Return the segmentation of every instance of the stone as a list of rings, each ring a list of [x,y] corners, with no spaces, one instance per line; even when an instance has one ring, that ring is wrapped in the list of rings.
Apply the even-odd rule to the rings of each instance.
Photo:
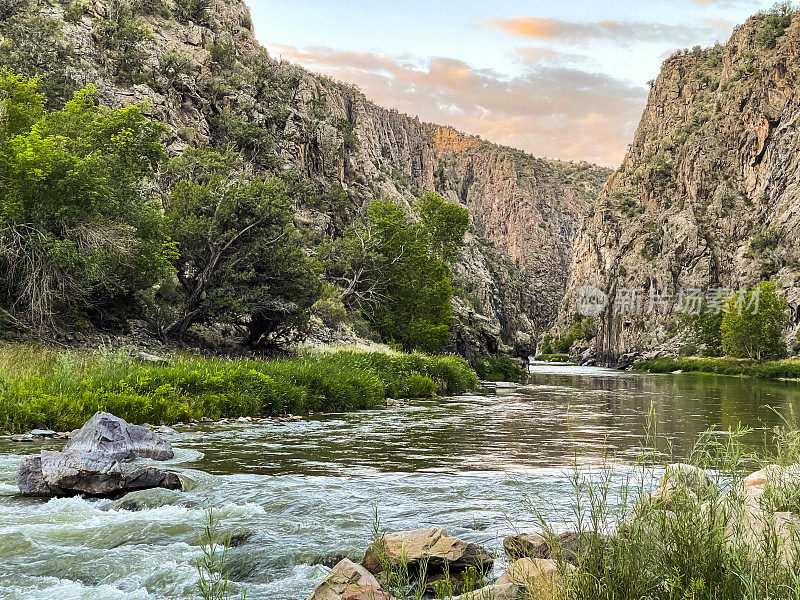
[[[30,432],[30,435],[37,437],[56,437],[57,433],[55,431],[47,429],[35,429]]]
[[[546,558],[549,554],[549,550],[545,538],[538,534],[533,534],[521,533],[507,536],[503,541],[503,548],[507,556],[514,560],[527,557],[534,558]]]
[[[355,588],[346,590],[341,596],[341,600],[393,600],[393,597],[378,588],[371,586],[359,586]]]
[[[30,442],[34,441],[34,439],[32,435],[28,434],[24,434],[20,435],[14,435],[11,437],[11,441],[16,442]]]
[[[487,586],[474,591],[453,598],[453,600],[526,600],[525,591],[523,587],[513,583],[507,583],[501,584],[498,582],[493,585]]]
[[[64,449],[84,453],[101,454],[106,457],[118,460],[122,460],[138,458],[148,458],[156,460],[168,460],[173,458],[174,454],[170,443],[154,432],[144,427],[130,424],[120,418],[105,412],[98,412],[90,418],[78,432],[72,436]]]
[[[350,590],[357,590],[364,586],[380,590],[380,585],[372,573],[362,566],[347,559],[343,559],[335,565],[326,578],[316,586],[307,600],[341,600],[343,594]]]
[[[403,558],[410,571],[418,571],[424,558],[427,560],[426,569],[427,574],[436,574],[446,571],[455,572],[472,567],[484,572],[491,570],[494,561],[489,552],[480,545],[449,536],[443,528],[424,529],[398,532],[386,535],[372,544],[365,554],[362,564],[371,572],[378,573],[383,569],[381,558],[394,568],[399,567]]]
[[[716,488],[707,471],[692,465],[680,463],[667,465],[664,475],[660,479],[658,488],[650,494],[651,499],[662,503],[668,508],[672,510],[676,494],[688,494],[697,499],[705,499],[716,493]]]
[[[559,597],[559,583],[560,577],[558,565],[553,559],[540,559],[522,558],[511,564],[503,575],[497,580],[496,585],[514,584],[526,591],[525,597],[534,597],[538,600],[554,600]],[[574,566],[568,565],[567,570],[573,570]]]
[[[159,365],[164,365],[169,364],[169,361],[161,357],[142,351],[140,351],[135,355],[137,359],[142,362]]]
[[[744,492],[748,495],[756,498],[762,496],[769,487],[774,491],[787,490],[787,491],[800,488],[800,464],[796,464],[788,466],[782,466],[773,464],[767,466],[762,469],[751,474],[743,480]]]
[[[115,497],[131,490],[159,487],[175,490],[183,487],[177,474],[134,462],[120,462],[115,459],[95,453],[83,453],[70,450],[59,452],[43,450],[39,457],[24,457],[18,470],[17,483],[21,493],[30,496],[59,496],[82,495],[105,497]]]
[[[114,501],[107,506],[105,510],[118,510],[137,511],[148,510],[164,506],[175,505],[181,503],[183,499],[178,491],[164,488],[153,488],[133,491]]]
[[[41,460],[41,456],[25,456],[20,463],[17,474],[17,485],[23,495],[28,496],[51,496],[52,492],[45,481],[42,473]]]

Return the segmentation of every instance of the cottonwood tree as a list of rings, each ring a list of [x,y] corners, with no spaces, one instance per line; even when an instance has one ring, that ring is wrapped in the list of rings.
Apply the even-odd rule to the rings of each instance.
[[[0,76],[0,274],[0,307],[8,320],[19,327],[44,331],[62,324],[88,321],[105,324],[125,317],[135,306],[133,292],[150,286],[168,273],[172,252],[159,206],[144,192],[157,164],[165,158],[161,143],[165,127],[145,117],[138,105],[113,110],[99,104],[93,86],[79,91],[61,110],[48,111],[35,82],[5,69]]]
[[[317,264],[302,251],[298,233],[293,225],[293,214],[284,183],[278,178],[262,179],[249,172],[240,155],[233,152],[208,149],[189,149],[169,166],[167,178],[173,186],[165,208],[172,236],[178,244],[177,277],[180,287],[177,317],[164,328],[167,336],[182,340],[191,326],[197,323],[227,323],[245,330],[247,342],[254,346],[277,346],[289,340],[302,324],[308,309],[319,297],[321,286]]]
[[[721,333],[722,347],[726,355],[734,357],[760,359],[768,357],[782,357],[786,352],[786,345],[782,338],[783,329],[788,319],[786,301],[778,296],[774,282],[763,282],[753,290],[741,296],[734,295],[726,304],[726,309],[721,322]]]
[[[364,218],[352,225],[341,239],[334,241],[321,251],[325,261],[327,277],[341,289],[344,302],[365,314],[382,338],[407,350],[438,352],[450,338],[452,286],[450,264],[462,246],[469,221],[468,210],[433,193],[425,193],[415,204],[416,220],[402,208],[389,200],[376,200],[371,203]]]

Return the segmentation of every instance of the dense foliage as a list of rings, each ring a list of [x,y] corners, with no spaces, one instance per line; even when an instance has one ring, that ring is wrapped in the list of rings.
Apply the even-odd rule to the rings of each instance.
[[[525,383],[527,380],[527,371],[516,361],[511,357],[507,355],[500,355],[496,356],[491,356],[479,357],[475,363],[475,370],[478,377],[483,380],[488,381],[499,381],[519,383]]]
[[[69,430],[80,426],[97,410],[109,411],[131,422],[165,423],[207,417],[265,416],[293,412],[366,409],[382,405],[387,397],[397,398],[462,393],[475,387],[476,377],[465,361],[456,357],[407,354],[344,352],[271,361],[209,359],[194,357],[178,357],[164,365],[141,364],[122,352],[98,355],[58,354],[39,348],[12,345],[0,348],[0,430],[22,431],[41,426],[59,430]]]
[[[766,357],[780,357],[786,353],[786,345],[782,339],[782,330],[788,319],[786,312],[788,303],[778,296],[775,284],[771,282],[763,282],[752,291],[740,297],[734,297],[729,300],[720,325],[720,331],[723,351],[729,356],[759,359]]]
[[[248,342],[256,346],[274,346],[291,339],[307,314],[307,310],[319,297],[321,289],[316,263],[303,252],[293,221],[292,207],[283,181],[276,178],[265,180],[248,173],[240,156],[231,152],[222,153],[208,149],[188,149],[169,166],[172,189],[166,209],[170,233],[179,246],[180,252],[177,262],[177,275],[181,290],[171,298],[177,301],[177,316],[166,328],[166,333],[182,340],[191,325],[204,322],[225,323],[246,329]]]
[[[133,291],[152,285],[167,273],[173,252],[159,207],[146,193],[146,182],[152,177],[155,166],[165,158],[160,141],[165,127],[146,118],[137,105],[113,110],[99,105],[93,86],[80,91],[60,110],[48,111],[35,82],[6,70],[0,77],[0,100],[3,117],[0,121],[0,272],[0,306],[7,318],[18,324],[46,330],[59,319],[77,323],[90,319],[102,322],[124,316],[130,307]]]
[[[451,305],[452,293],[450,265],[462,245],[469,221],[468,210],[431,193],[425,193],[415,204],[418,220],[414,220],[399,206],[388,200],[377,200],[372,202],[364,219],[350,227],[343,238],[327,246],[323,251],[326,261],[327,276],[343,289],[343,300],[350,306],[366,313],[373,326],[383,339],[404,349],[437,352],[450,340]]]

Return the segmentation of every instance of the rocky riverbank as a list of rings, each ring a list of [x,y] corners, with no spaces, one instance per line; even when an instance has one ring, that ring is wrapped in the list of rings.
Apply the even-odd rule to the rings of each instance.
[[[441,527],[384,534],[371,543],[360,564],[346,558],[337,563],[306,600],[389,600],[414,590],[411,597],[447,598],[454,600],[549,600],[596,597],[618,598],[611,589],[620,584],[639,595],[648,592],[641,579],[660,585],[666,593],[683,584],[681,570],[692,564],[698,571],[697,578],[685,583],[692,586],[717,586],[715,598],[742,598],[721,592],[721,587],[734,587],[743,567],[749,567],[750,585],[794,586],[797,592],[796,567],[800,562],[800,464],[767,466],[729,484],[725,491],[715,482],[712,473],[692,464],[669,464],[656,489],[642,496],[627,516],[610,531],[573,531],[556,535],[545,527],[543,534],[523,533],[507,536],[503,543],[505,569],[496,580],[492,575],[495,557],[482,546],[452,537]],[[600,573],[622,575],[622,583],[602,580]],[[719,581],[708,581],[702,573],[717,568]],[[651,591],[651,598],[673,597]],[[587,595],[587,581],[596,595]],[[765,577],[775,578],[771,585]]]

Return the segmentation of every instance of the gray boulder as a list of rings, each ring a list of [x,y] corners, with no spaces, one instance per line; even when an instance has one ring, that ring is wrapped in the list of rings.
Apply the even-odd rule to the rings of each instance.
[[[113,458],[95,453],[86,453],[69,450],[59,452],[43,450],[39,457],[33,456],[25,457],[21,463],[18,471],[17,484],[22,494],[30,496],[58,496],[83,495],[106,497],[117,497],[128,491],[160,487],[173,490],[181,489],[181,483],[177,474],[134,462],[121,462]]]
[[[98,454],[111,459],[122,460],[138,458],[148,458],[156,460],[170,460],[174,455],[170,442],[166,440],[146,427],[132,425],[120,418],[105,412],[98,412],[89,419],[79,431],[72,436],[64,449],[84,453]]]

